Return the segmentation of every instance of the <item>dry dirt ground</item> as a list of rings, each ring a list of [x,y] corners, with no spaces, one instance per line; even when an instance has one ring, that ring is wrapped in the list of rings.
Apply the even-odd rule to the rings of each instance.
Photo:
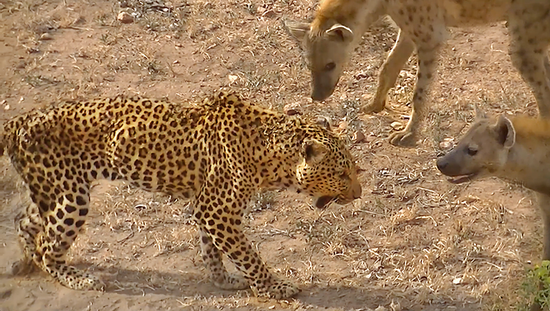
[[[295,281],[303,290],[294,300],[282,301],[255,299],[249,291],[225,291],[215,288],[206,277],[188,204],[160,194],[147,194],[122,183],[99,183],[92,194],[93,210],[87,229],[71,250],[72,262],[99,275],[111,285],[106,293],[73,291],[63,287],[42,273],[12,279],[3,272],[20,256],[12,220],[21,203],[20,184],[6,157],[0,158],[0,310],[349,310],[510,310],[516,308],[525,269],[540,261],[542,225],[531,194],[523,188],[492,179],[460,185],[450,184],[435,168],[434,161],[443,146],[452,145],[472,120],[474,103],[491,113],[536,114],[535,101],[507,56],[508,37],[503,23],[472,29],[452,29],[449,44],[443,50],[439,74],[431,96],[431,111],[422,140],[416,149],[402,149],[389,145],[385,137],[406,120],[416,69],[415,59],[410,60],[390,94],[388,109],[377,115],[358,115],[358,108],[374,94],[377,73],[397,34],[388,20],[376,23],[365,36],[334,95],[323,104],[309,101],[309,75],[297,47],[281,27],[281,19],[311,19],[317,2],[313,0],[215,0],[163,1],[135,0],[118,1],[86,0],[80,1],[0,0],[0,124],[16,114],[63,99],[83,99],[119,94],[139,94],[176,101],[197,101],[222,86],[237,90],[253,101],[277,110],[292,108],[310,117],[326,116],[337,130],[349,137],[350,147],[360,166],[363,198],[345,206],[334,205],[322,211],[311,208],[309,198],[284,191],[261,194],[252,202],[245,229],[266,262],[279,274]],[[115,19],[121,10],[134,16],[134,23],[122,24]],[[352,139],[359,131],[367,137],[358,143]]]

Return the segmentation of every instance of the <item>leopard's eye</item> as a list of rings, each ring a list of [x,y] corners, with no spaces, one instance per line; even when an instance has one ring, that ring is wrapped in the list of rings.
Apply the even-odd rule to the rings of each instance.
[[[477,154],[478,150],[476,147],[469,146],[468,148],[467,146],[467,151],[468,155],[473,156],[475,156]]]

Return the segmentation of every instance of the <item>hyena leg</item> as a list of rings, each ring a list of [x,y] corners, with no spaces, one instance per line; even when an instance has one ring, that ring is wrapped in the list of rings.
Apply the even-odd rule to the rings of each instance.
[[[388,92],[395,84],[397,77],[414,50],[414,42],[403,32],[399,29],[397,40],[383,65],[379,75],[379,79],[375,97],[372,102],[364,107],[364,112],[369,113],[373,112],[377,113],[383,110],[385,106]]]
[[[414,92],[412,105],[413,107],[410,119],[404,130],[391,134],[389,138],[391,144],[399,146],[414,146],[416,142],[421,125],[426,116],[426,109],[425,105],[427,97],[428,89],[433,79],[433,76],[437,66],[438,49],[439,45],[432,48],[419,47],[418,52],[418,68],[417,81]]]
[[[512,55],[511,55],[514,66],[519,70],[524,80],[531,88],[537,101],[539,113],[542,117],[549,118],[550,116],[550,82],[547,75],[547,67],[548,60],[546,54],[546,50],[538,49],[529,51],[522,47],[518,48],[513,45]]]
[[[34,202],[29,202],[25,210],[18,215],[15,220],[15,227],[19,239],[19,243],[23,253],[23,258],[12,265],[11,270],[11,275],[25,275],[33,272],[37,270],[37,268],[41,268],[41,259],[39,254],[37,251],[37,240],[44,230],[38,207]]]
[[[218,288],[236,290],[245,289],[249,288],[249,282],[243,277],[229,274],[223,264],[221,251],[214,246],[212,239],[204,229],[200,229],[200,234],[201,248],[203,261],[210,273],[210,277],[213,282]]]
[[[548,55],[548,48],[550,45],[550,34],[548,30],[550,23],[547,14],[546,3],[542,8],[540,5],[546,2],[541,0],[539,5],[524,5],[522,1],[516,1],[512,5],[509,18],[509,27],[511,37],[510,52],[511,58],[514,65],[520,72],[524,80],[531,88],[537,101],[540,116],[550,118],[550,77]]]

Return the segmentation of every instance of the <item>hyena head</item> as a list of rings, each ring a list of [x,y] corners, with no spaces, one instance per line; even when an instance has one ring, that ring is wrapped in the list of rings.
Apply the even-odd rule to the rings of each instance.
[[[454,149],[444,156],[437,159],[437,168],[446,176],[452,177],[449,181],[455,183],[459,183],[485,176],[490,176],[501,170],[506,164],[510,148],[514,146],[516,138],[516,131],[511,121],[503,115],[499,116],[496,122],[491,122],[483,113],[476,109],[476,120]]]
[[[285,27],[292,37],[296,39],[305,53],[307,65],[311,72],[312,80],[312,91],[311,98],[314,100],[323,100],[329,97],[333,92],[351,53],[352,44],[354,35],[351,29],[334,21],[329,20],[324,22],[315,21],[311,24],[298,22],[285,21]]]

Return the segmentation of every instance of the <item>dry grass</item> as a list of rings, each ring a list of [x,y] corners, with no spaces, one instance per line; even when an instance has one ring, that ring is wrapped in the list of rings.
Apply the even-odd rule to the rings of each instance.
[[[0,48],[0,63],[7,69],[0,73],[0,120],[56,100],[135,93],[181,101],[197,100],[219,87],[231,87],[264,106],[279,110],[291,107],[310,118],[325,117],[348,142],[362,170],[363,198],[345,206],[333,206],[321,211],[312,208],[305,197],[285,192],[258,193],[248,208],[246,232],[275,271],[299,284],[304,290],[296,299],[280,302],[257,300],[247,291],[221,291],[210,285],[201,262],[196,229],[191,221],[189,204],[158,194],[149,194],[121,183],[96,185],[93,194],[94,215],[70,254],[74,261],[95,271],[111,283],[111,289],[107,294],[79,293],[67,304],[62,289],[43,276],[21,281],[0,279],[0,290],[18,288],[4,303],[24,309],[27,293],[54,299],[44,309],[85,308],[93,302],[108,309],[128,308],[128,301],[143,310],[172,309],[298,310],[307,309],[358,310],[509,310],[516,307],[520,285],[530,262],[538,262],[541,246],[541,224],[529,191],[492,179],[468,185],[448,185],[432,164],[444,140],[453,143],[472,119],[474,103],[493,113],[535,114],[534,99],[506,56],[507,40],[502,24],[480,29],[453,30],[451,44],[443,51],[438,80],[431,91],[431,108],[422,143],[415,149],[398,149],[385,141],[395,121],[405,124],[417,69],[414,57],[409,61],[388,97],[388,109],[375,116],[358,114],[360,106],[374,94],[379,68],[395,39],[396,30],[387,19],[373,26],[356,52],[334,95],[323,104],[309,101],[309,75],[296,46],[282,28],[280,20],[312,17],[314,1],[142,1],[0,1],[2,41]],[[17,259],[12,219],[19,191],[5,157],[0,164],[0,243],[7,251],[0,255],[1,263]],[[120,24],[115,17],[122,10],[135,16],[134,24]],[[366,136],[360,143],[353,139],[359,131]]]

